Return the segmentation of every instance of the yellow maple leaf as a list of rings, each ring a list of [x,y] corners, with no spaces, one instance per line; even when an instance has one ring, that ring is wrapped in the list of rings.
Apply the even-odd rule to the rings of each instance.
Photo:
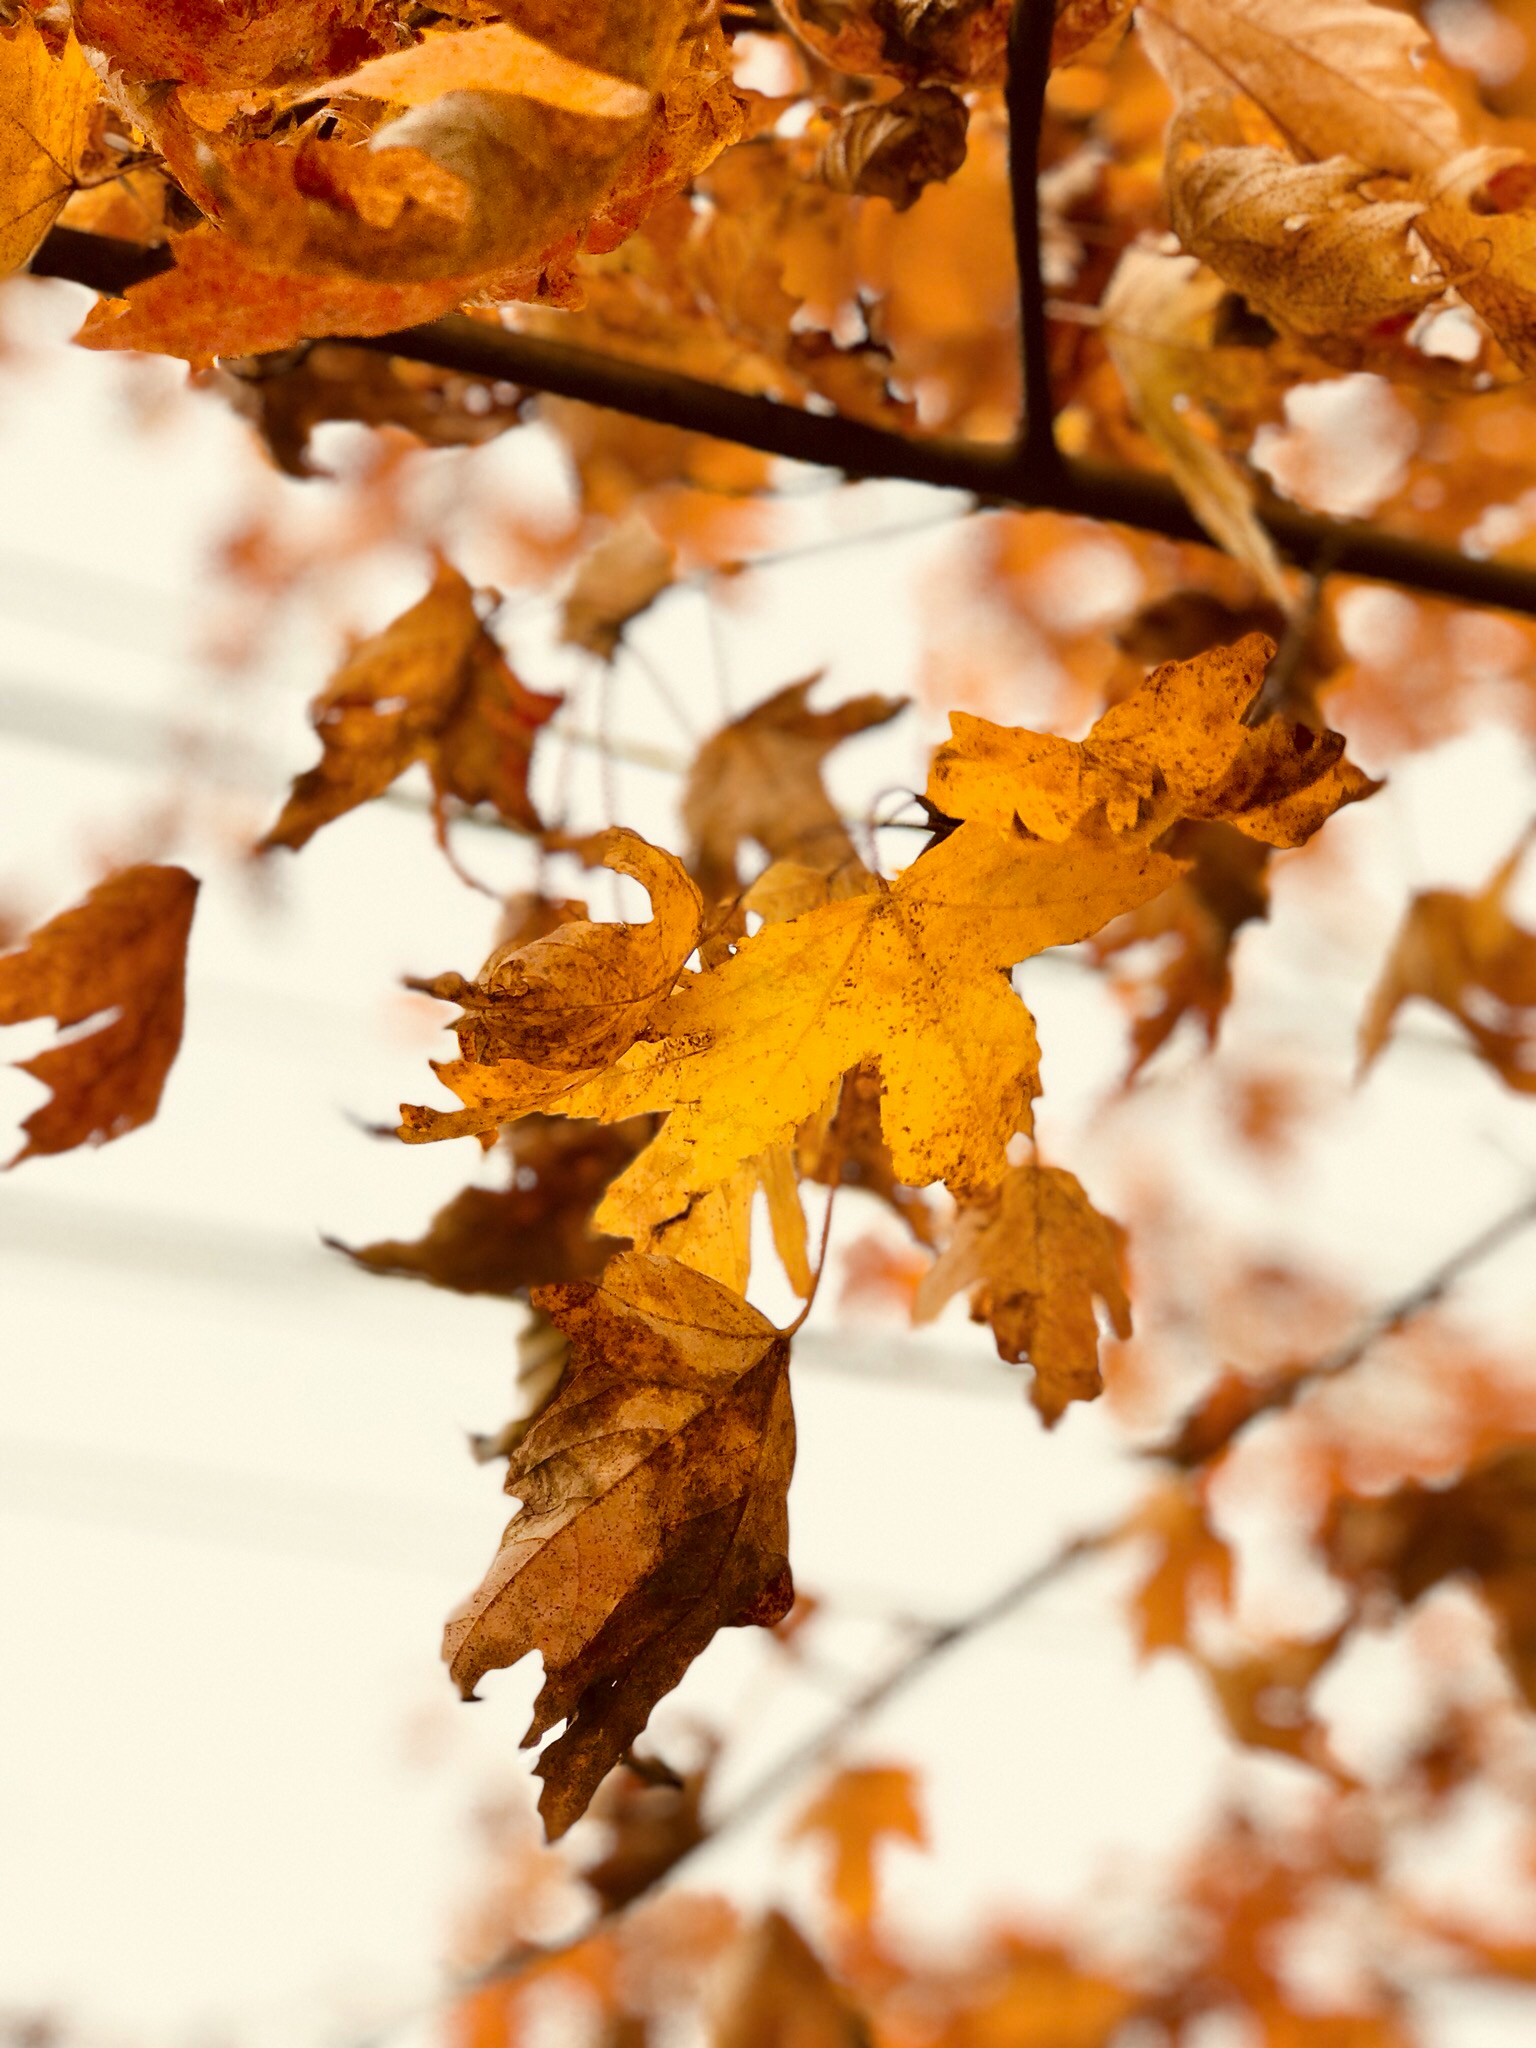
[[[24,14],[15,28],[0,37],[0,277],[26,264],[70,196],[90,139],[92,113],[99,94],[98,82],[72,32],[58,57],[53,56],[30,15]]]
[[[920,1283],[914,1302],[914,1322],[930,1322],[956,1293],[971,1289],[972,1318],[991,1325],[1000,1357],[1014,1363],[1027,1361],[1035,1371],[1029,1397],[1049,1428],[1071,1402],[1094,1399],[1102,1392],[1095,1299],[1103,1302],[1118,1336],[1131,1336],[1131,1312],[1126,1290],[1124,1231],[1095,1209],[1075,1176],[1064,1170],[1029,1164],[1015,1168],[994,1193],[961,1209],[951,1241]]]
[[[952,740],[935,755],[928,791],[930,803],[949,816],[1003,825],[1015,818],[1041,838],[1064,843],[1101,804],[1114,832],[1161,831],[1178,819],[1219,821],[1272,846],[1302,845],[1339,807],[1368,795],[1377,787],[1345,758],[1343,736],[1277,714],[1251,727],[1243,722],[1260,691],[1275,646],[1262,634],[1248,634],[1239,643],[1156,668],[1133,694],[1103,714],[1082,743],[995,724],[967,713],[952,714]]]

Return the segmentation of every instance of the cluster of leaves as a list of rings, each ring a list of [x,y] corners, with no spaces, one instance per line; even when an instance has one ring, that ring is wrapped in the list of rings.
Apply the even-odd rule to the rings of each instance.
[[[436,1069],[455,1105],[402,1110],[407,1141],[472,1137],[499,1153],[505,1185],[465,1187],[419,1237],[354,1250],[366,1269],[530,1303],[523,1411],[491,1441],[519,1510],[444,1645],[460,1689],[537,1650],[545,1673],[531,1728],[551,1838],[606,1801],[617,1838],[587,1888],[615,1916],[705,1839],[704,1782],[645,1783],[633,1751],[653,1709],[723,1626],[783,1627],[790,1612],[791,1340],[747,1299],[759,1207],[790,1289],[809,1307],[821,1275],[805,1205],[846,1187],[883,1204],[910,1238],[899,1291],[919,1323],[962,1294],[1049,1424],[1103,1389],[1101,1318],[1121,1340],[1181,1255],[1149,1203],[1129,1234],[1031,1142],[1041,1051],[1013,970],[1063,946],[1115,963],[1135,1007],[1130,1080],[1192,1019],[1213,1043],[1231,994],[1237,934],[1267,914],[1272,863],[1374,790],[1329,718],[1415,744],[1460,718],[1454,617],[1422,618],[1423,696],[1347,639],[1332,597],[1311,614],[1263,533],[1241,450],[1301,385],[1361,371],[1388,378],[1427,451],[1393,508],[1405,530],[1462,540],[1529,460],[1536,275],[1525,100],[1473,91],[1407,14],[1363,0],[1139,0],[1060,0],[1042,149],[1046,258],[1061,314],[1050,339],[1063,446],[1090,457],[1166,463],[1228,556],[1124,540],[1136,594],[1080,623],[1059,599],[1092,543],[1076,521],[1001,516],[971,531],[932,686],[1033,653],[1050,663],[1075,738],[963,709],[928,764],[922,849],[896,872],[827,790],[827,756],[903,710],[884,694],[813,703],[814,678],[789,684],[703,740],[685,770],[675,851],[617,823],[574,837],[530,793],[559,697],[522,681],[498,636],[497,603],[439,553],[426,595],[350,652],[312,706],[321,749],[260,844],[292,850],[424,768],[441,844],[466,811],[642,886],[651,915],[614,921],[535,891],[507,902],[485,965],[414,984],[457,1010],[458,1055]],[[258,519],[229,546],[229,566],[265,601],[387,541],[426,542],[402,480],[417,453],[522,429],[526,394],[377,357],[352,340],[460,309],[883,424],[1000,435],[1017,405],[1001,89],[1011,8],[1001,0],[786,0],[775,8],[600,0],[591,5],[83,0],[0,9],[0,266],[22,265],[55,219],[167,250],[167,268],[86,318],[86,345],[179,355],[250,417],[282,470],[313,474],[312,430],[350,419],[374,434],[313,550]],[[469,1999],[459,2018],[477,2048],[517,2039],[527,1986],[563,1973],[628,2041],[667,2016],[666,1955],[725,1964],[723,2040],[1108,2042],[1134,2021],[1181,2039],[1210,2011],[1243,2014],[1275,2048],[1400,2048],[1411,2024],[1384,1974],[1334,2009],[1298,2007],[1274,1956],[1289,1931],[1351,1887],[1424,1918],[1388,1881],[1387,1825],[1435,1814],[1488,1760],[1488,1714],[1449,1722],[1385,1792],[1341,1763],[1313,1691],[1374,1615],[1469,1582],[1494,1628],[1514,1699],[1536,1704],[1535,1469],[1517,1394],[1456,1364],[1431,1459],[1328,1405],[1367,1345],[1338,1338],[1274,1356],[1211,1325],[1204,1392],[1158,1419],[1155,1489],[1095,1545],[1144,1557],[1131,1608],[1139,1648],[1186,1658],[1233,1739],[1315,1774],[1317,1822],[1283,1849],[1233,1822],[1190,1867],[1176,1905],[1210,1934],[1162,1966],[1116,1971],[1069,1943],[1017,1934],[953,1968],[903,1956],[875,1925],[874,1846],[921,1832],[906,1778],[873,1769],[840,1779],[809,1823],[834,1843],[832,1968],[782,1919],[743,1933],[723,1907],[612,1924]],[[770,465],[692,434],[547,402],[538,415],[568,457],[574,508],[563,530],[498,510],[498,537],[523,581],[565,584],[563,635],[612,681],[632,623],[690,573],[731,569],[775,528]],[[24,1157],[124,1134],[152,1117],[178,1045],[195,879],[177,866],[125,868],[0,960],[0,1024],[53,1016],[72,1035],[26,1064],[52,1096],[28,1121]],[[1482,892],[1415,899],[1361,1025],[1362,1064],[1377,1060],[1409,998],[1440,1006],[1509,1088],[1536,1086],[1536,939],[1508,908],[1522,844]],[[1291,1429],[1314,1481],[1300,1521],[1337,1601],[1323,1633],[1254,1644],[1231,1625],[1238,1553],[1222,1512],[1252,1453]],[[1525,1964],[1439,1927],[1467,1965],[1518,1976]]]
[[[929,1846],[920,1786],[910,1771],[879,1762],[841,1768],[786,1829],[787,1845],[810,1844],[820,1855],[820,1895],[811,1937],[781,1909],[748,1918],[714,1894],[659,1887],[712,1839],[700,1815],[719,1753],[680,1779],[647,1766],[604,1791],[599,1846],[575,1857],[535,1847],[516,1808],[491,1815],[493,1878],[461,1944],[467,1988],[449,2008],[449,2039],[465,2048],[511,2048],[533,2037],[542,2001],[558,1996],[592,2039],[652,2042],[687,2024],[726,2048],[930,2041],[948,2048],[1001,2039],[1031,2048],[1110,2048],[1133,2039],[1194,2043],[1219,2024],[1273,2048],[1414,2048],[1413,1990],[1466,1976],[1518,1982],[1529,1977],[1532,1949],[1522,1938],[1500,1939],[1432,1906],[1395,1859],[1407,1837],[1434,1838],[1469,1776],[1488,1771],[1504,1730],[1494,1712],[1457,1708],[1377,1784],[1321,1784],[1304,1814],[1284,1826],[1234,1806],[1159,1869],[1143,1897],[1119,1883],[1116,1912],[1139,1907],[1133,1944],[1090,1908],[1072,1920],[1015,1916],[939,1947],[916,1940],[887,1905],[885,1879],[891,1861]],[[1333,1931],[1330,1983],[1308,1982],[1300,1951],[1323,1923]],[[548,1929],[574,1922],[576,1931],[552,1942]]]

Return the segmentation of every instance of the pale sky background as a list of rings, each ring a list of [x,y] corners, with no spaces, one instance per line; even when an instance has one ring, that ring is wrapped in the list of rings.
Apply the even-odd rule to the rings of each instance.
[[[399,976],[479,963],[490,911],[435,858],[421,814],[375,804],[257,877],[237,857],[314,751],[303,708],[335,657],[335,633],[293,623],[259,678],[237,689],[201,673],[207,560],[251,476],[244,429],[211,397],[176,405],[152,437],[124,424],[124,366],[63,347],[85,301],[72,287],[29,285],[20,319],[33,359],[0,366],[0,890],[41,919],[80,893],[104,856],[141,857],[161,799],[187,783],[156,762],[161,739],[202,732],[213,752],[176,851],[207,877],[192,946],[187,1038],[157,1122],[114,1147],[28,1164],[0,1185],[0,1583],[7,1665],[0,1715],[0,2012],[55,2010],[93,2039],[166,2048],[346,2048],[430,1998],[477,1867],[471,1812],[527,1777],[517,1746],[537,1674],[502,1674],[463,1710],[436,1659],[442,1617],[478,1578],[506,1518],[498,1471],[471,1464],[463,1437],[506,1413],[516,1310],[354,1273],[318,1240],[413,1234],[476,1167],[472,1147],[395,1148],[356,1127],[424,1094],[434,1037]],[[1273,922],[1244,935],[1227,1058],[1281,1047],[1316,1077],[1330,1107],[1290,1171],[1227,1170],[1199,1140],[1221,1097],[1183,1037],[1134,1104],[1094,1119],[1123,1062],[1124,1022],[1096,979],[1045,963],[1025,973],[1045,1052],[1042,1138],[1112,1212],[1115,1180],[1176,1130],[1190,1173],[1247,1243],[1293,1244],[1385,1299],[1512,1200],[1536,1168],[1536,1105],[1513,1098],[1421,1016],[1366,1091],[1349,1093],[1355,1022],[1409,888],[1481,882],[1531,813],[1536,790],[1525,745],[1499,726],[1394,766],[1391,790],[1328,827],[1358,858],[1347,892],[1305,862],[1279,866]],[[1103,1414],[1078,1411],[1049,1439],[960,1307],[920,1341],[883,1322],[840,1323],[832,1288],[795,1354],[801,1451],[792,1501],[796,1577],[830,1601],[819,1680],[789,1677],[753,1632],[726,1632],[654,1721],[655,1734],[710,1716],[741,1728],[723,1786],[737,1789],[834,1707],[832,1675],[870,1672],[900,1645],[885,1616],[948,1616],[1129,1499],[1140,1482]],[[1174,1658],[1136,1670],[1113,1594],[1117,1565],[1085,1574],[947,1662],[858,1738],[854,1754],[924,1766],[934,1847],[892,1859],[894,1904],[916,1924],[966,1930],[996,1907],[1130,1891],[1235,1784],[1283,1793],[1289,1766],[1227,1759],[1196,1681]],[[766,573],[722,627],[725,685],[734,709],[826,661],[828,695],[912,687],[920,645],[911,598],[953,542],[937,529]],[[781,1839],[794,1804],[694,1863],[692,1878],[749,1898],[804,1890],[810,1863]],[[716,720],[721,679],[695,600],[676,597],[638,632],[701,729]],[[1337,1680],[1342,1742],[1366,1754],[1404,1714],[1384,1644]],[[1531,2006],[1445,1996],[1430,2048],[1510,2048],[1533,2037]],[[470,473],[559,480],[547,442],[521,432],[480,453],[432,457],[427,486],[453,499]],[[851,799],[915,777],[931,715],[847,751],[836,773]],[[941,499],[869,488],[817,510],[830,529],[922,520]],[[1530,1240],[1480,1277],[1476,1301],[1518,1329],[1536,1292]],[[672,830],[668,779],[625,765],[613,777],[620,819],[665,838]],[[547,606],[509,621],[535,687],[578,681],[585,658],[547,648]],[[614,730],[686,752],[634,670],[619,671]],[[354,593],[353,622],[376,627],[419,593],[421,568],[403,562]],[[465,856],[508,887],[528,873],[522,847],[466,831]],[[1307,1588],[1261,1582],[1251,1596],[1304,1623]],[[28,1113],[35,1084],[0,1072],[0,1126]],[[306,517],[324,518],[326,485],[285,486]],[[12,1058],[50,1041],[43,1025],[4,1035]],[[159,364],[135,388],[175,393],[182,372]],[[580,792],[594,819],[605,794],[586,755]],[[871,1223],[850,1201],[838,1240]]]

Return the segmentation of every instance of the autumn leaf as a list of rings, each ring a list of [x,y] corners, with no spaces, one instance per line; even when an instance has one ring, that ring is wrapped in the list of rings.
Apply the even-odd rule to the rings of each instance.
[[[819,167],[823,178],[834,191],[886,199],[898,213],[909,209],[929,185],[950,179],[965,161],[969,111],[964,100],[945,85],[927,84],[908,88],[894,98],[847,110],[842,114],[823,147]]]
[[[425,763],[433,780],[440,837],[450,797],[470,806],[489,801],[506,821],[530,832],[540,828],[526,787],[535,735],[562,700],[528,691],[507,664],[476,610],[474,590],[451,565],[440,560],[429,592],[390,625],[355,648],[311,708],[324,751],[318,765],[298,778],[277,822],[260,845],[299,849],[322,827],[383,793],[410,765]]]
[[[709,1837],[700,1811],[718,1746],[713,1744],[701,1765],[674,1782],[650,1780],[630,1768],[612,1775],[602,1784],[590,1810],[592,1819],[605,1823],[613,1832],[604,1856],[581,1867],[582,1882],[595,1894],[604,1913],[614,1913],[646,1893]]]
[[[909,81],[937,81],[963,87],[1000,83],[1004,75],[1012,0],[783,0],[784,15],[810,46],[837,68],[859,75],[891,74]]]
[[[723,1288],[674,1263],[628,1252],[610,1263],[602,1281],[539,1289],[534,1301],[571,1339],[572,1358],[565,1382],[509,1461],[507,1487],[521,1502],[484,1583],[448,1623],[443,1652],[459,1690],[468,1698],[484,1674],[539,1650],[545,1675],[525,1747],[562,1720],[568,1725],[536,1766],[546,1785],[539,1805],[551,1840],[565,1832],[645,1726],[650,1713],[722,1626],[776,1622],[791,1606],[785,1499],[794,1457],[794,1428],[787,1381],[788,1343],[772,1324]]]
[[[147,0],[74,0],[81,37],[128,72],[146,80],[172,80],[218,89],[311,81],[333,76],[393,41],[391,9],[379,0]]]
[[[0,35],[0,234],[0,277],[26,263],[68,200],[91,141],[92,119],[100,85],[71,32],[57,58],[52,54],[31,15],[24,12],[13,28]]]
[[[1151,1551],[1149,1567],[1131,1595],[1130,1610],[1138,1652],[1144,1659],[1166,1649],[1189,1651],[1194,1647],[1192,1628],[1197,1608],[1206,1602],[1224,1609],[1231,1604],[1236,1562],[1229,1546],[1213,1527],[1203,1488],[1173,1483],[1158,1489],[1127,1521],[1125,1534],[1147,1540]]]
[[[563,1097],[579,1079],[621,1057],[648,1028],[670,993],[700,934],[703,902],[680,862],[624,828],[611,828],[575,846],[584,858],[640,881],[652,897],[653,917],[644,923],[596,923],[578,918],[526,943],[517,938],[493,952],[473,984],[452,973],[418,985],[443,1000],[461,1003],[465,1012],[456,1026],[463,1058],[433,1069],[472,1106],[461,1117],[404,1108],[402,1134],[408,1138],[473,1134]]]
[[[1464,1574],[1471,1579],[1494,1617],[1503,1656],[1526,1703],[1536,1709],[1536,1450],[1523,1441],[1483,1456],[1449,1485],[1408,1481],[1379,1497],[1338,1496],[1329,1504],[1322,1543],[1332,1569],[1354,1587],[1384,1586],[1409,1606],[1442,1582]]]
[[[1075,62],[1084,56],[1097,57],[1111,46],[1111,39],[1117,37],[1130,22],[1135,0],[1055,0],[1055,22],[1050,57],[1053,66]]]
[[[1505,904],[1530,841],[1527,833],[1477,894],[1441,890],[1419,893],[1413,899],[1367,1008],[1360,1032],[1360,1072],[1368,1070],[1384,1049],[1401,1006],[1415,997],[1430,1002],[1458,1021],[1485,1061],[1517,1092],[1536,1092],[1536,936],[1513,921]]]
[[[461,376],[373,350],[327,342],[306,349],[298,359],[276,365],[270,357],[232,358],[221,362],[207,379],[255,428],[272,459],[285,474],[303,479],[328,473],[314,459],[309,448],[316,428],[330,420],[397,427],[429,446],[476,446],[501,434],[523,418],[527,395],[486,379]]]
[[[1166,1043],[1186,1015],[1199,1019],[1208,1046],[1214,1045],[1232,993],[1232,951],[1243,926],[1269,916],[1269,848],[1224,823],[1185,822],[1175,827],[1164,842],[1164,850],[1188,865],[1180,880],[1161,896],[1108,927],[1089,943],[1096,959],[1103,961],[1148,944],[1162,957],[1145,982],[1128,981],[1122,986],[1134,999],[1130,1079]]]
[[[870,2037],[868,2023],[791,1921],[775,1909],[744,1936],[727,1960],[712,2016],[711,2042],[715,2048],[832,2048],[864,2048]]]
[[[883,1083],[882,1126],[897,1178],[918,1188],[940,1178],[962,1195],[995,1185],[1005,1172],[1007,1140],[1028,1123],[1039,1063],[1032,1021],[1002,972],[1048,946],[1071,943],[1175,879],[1177,866],[1136,839],[1071,849],[966,825],[918,861],[896,881],[757,932],[717,969],[687,978],[652,1018],[648,1036],[608,1072],[574,1089],[559,1105],[564,1112],[609,1118],[665,1108],[671,1112],[658,1138],[610,1191],[597,1218],[601,1227],[633,1235],[674,1214],[773,1144],[786,1143],[853,1067],[878,1068]],[[736,1084],[746,1071],[754,1076],[750,1094]]]
[[[1054,843],[1068,843],[1085,818],[1100,805],[1114,832],[1164,828],[1178,818],[1221,822],[1272,846],[1300,846],[1341,806],[1370,795],[1377,786],[1345,759],[1343,737],[1279,715],[1249,727],[1243,717],[1259,694],[1275,646],[1263,635],[1250,633],[1233,647],[1216,647],[1190,661],[1163,664],[1127,698],[1101,715],[1083,742],[999,726],[966,713],[951,714],[952,740],[936,754],[928,786],[929,801],[944,815],[1002,825],[1016,818],[1030,831]]]
[[[1319,161],[1343,152],[1377,172],[1432,172],[1463,146],[1455,110],[1427,79],[1421,61],[1429,46],[1428,33],[1410,16],[1366,0],[1139,0],[1137,34],[1181,101],[1205,91],[1223,99],[1240,90],[1269,116],[1296,154]]]
[[[886,1841],[899,1840],[926,1848],[928,1835],[917,1801],[916,1781],[911,1771],[898,1766],[848,1767],[837,1774],[794,1823],[793,1837],[824,1841],[829,1855],[827,1894],[843,1922],[852,1930],[867,1931],[874,1921],[878,1895],[876,1872],[878,1853]]]
[[[629,622],[644,613],[673,581],[677,552],[660,538],[646,520],[635,515],[610,531],[581,561],[563,607],[561,639],[611,661]]]
[[[1407,182],[1404,198],[1421,203],[1412,223],[1448,280],[1484,318],[1523,372],[1536,370],[1536,218],[1519,208],[1506,215],[1477,203],[1491,176],[1511,162],[1511,153],[1468,149],[1457,110],[1433,79],[1428,32],[1410,16],[1364,0],[1147,0],[1137,10],[1138,31],[1152,58],[1183,102],[1205,93],[1220,100],[1243,94],[1266,116],[1293,157],[1321,165],[1344,155],[1373,175],[1389,174]],[[1341,320],[1351,297],[1351,279],[1340,275]],[[1375,270],[1388,259],[1378,243],[1367,260]]]
[[[102,298],[91,309],[74,339],[82,347],[105,351],[129,350],[181,357],[195,368],[208,368],[219,356],[254,356],[287,349],[307,340],[329,336],[372,336],[428,322],[457,307],[467,294],[468,280],[453,279],[407,284],[316,274],[300,274],[266,266],[227,235],[203,225],[171,240],[176,266],[132,287],[123,299]]]
[[[931,1322],[955,1294],[970,1289],[972,1319],[991,1325],[1000,1357],[1013,1363],[1028,1362],[1035,1369],[1029,1396],[1048,1427],[1055,1424],[1072,1401],[1096,1399],[1103,1387],[1098,1358],[1099,1329],[1094,1301],[1102,1301],[1118,1337],[1131,1336],[1131,1311],[1126,1289],[1124,1232],[1094,1208],[1076,1177],[1063,1170],[1031,1164],[1014,1168],[993,1194],[961,1207],[952,1239],[918,1287],[913,1320]]]
[[[823,783],[821,769],[829,753],[844,740],[887,723],[903,710],[907,700],[871,695],[849,699],[825,711],[812,710],[808,699],[819,678],[814,676],[781,689],[717,732],[699,749],[683,792],[680,809],[689,844],[688,864],[708,900],[719,900],[738,892],[741,848],[755,841],[774,861],[787,860],[831,875],[846,869],[863,876],[863,863]]]
[[[606,1186],[648,1140],[652,1130],[644,1120],[608,1127],[530,1116],[506,1134],[501,1151],[508,1180],[504,1187],[467,1186],[436,1213],[425,1235],[417,1241],[381,1240],[357,1249],[334,1244],[358,1265],[376,1274],[414,1277],[457,1292],[520,1297],[535,1285],[596,1277],[620,1244],[591,1231],[591,1213]]]
[[[120,1138],[153,1118],[182,1037],[186,950],[199,883],[181,867],[141,865],[120,870],[32,935],[21,949],[0,957],[0,1024],[11,1025],[51,1015],[63,1029],[104,1021],[18,1065],[52,1090],[51,1098],[25,1120],[26,1144],[11,1162]]]
[[[1166,181],[1171,226],[1186,250],[1208,265],[1278,329],[1326,344],[1341,335],[1413,316],[1444,291],[1446,279],[1409,245],[1407,230],[1426,210],[1422,198],[1368,198],[1361,189],[1375,174],[1345,155],[1298,165],[1274,147],[1235,146],[1240,130],[1213,117],[1211,101],[1198,99],[1183,110],[1169,135]]]
[[[1311,1705],[1310,1688],[1338,1653],[1347,1629],[1342,1627],[1323,1638],[1277,1642],[1251,1654],[1221,1657],[1211,1654],[1196,1657],[1227,1731],[1238,1744],[1287,1756],[1346,1780],[1348,1776],[1333,1753],[1326,1729]]]
[[[1163,459],[1194,514],[1216,542],[1249,570],[1257,583],[1284,612],[1292,602],[1276,548],[1256,516],[1252,481],[1222,447],[1200,401],[1203,367],[1214,345],[1216,313],[1226,287],[1193,258],[1134,244],[1124,251],[1100,305],[1104,343],[1135,415]]]

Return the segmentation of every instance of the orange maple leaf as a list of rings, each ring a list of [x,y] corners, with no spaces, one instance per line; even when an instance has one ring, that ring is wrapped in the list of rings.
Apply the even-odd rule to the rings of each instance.
[[[31,1156],[64,1152],[86,1142],[105,1142],[122,1136],[153,1118],[183,1034],[186,950],[199,882],[181,867],[139,865],[115,873],[74,906],[34,932],[22,948],[0,959],[0,1024],[9,1025],[50,1015],[65,1029],[102,1018],[98,1027],[18,1064],[53,1090],[52,1098],[25,1120],[26,1143],[12,1164]]]

